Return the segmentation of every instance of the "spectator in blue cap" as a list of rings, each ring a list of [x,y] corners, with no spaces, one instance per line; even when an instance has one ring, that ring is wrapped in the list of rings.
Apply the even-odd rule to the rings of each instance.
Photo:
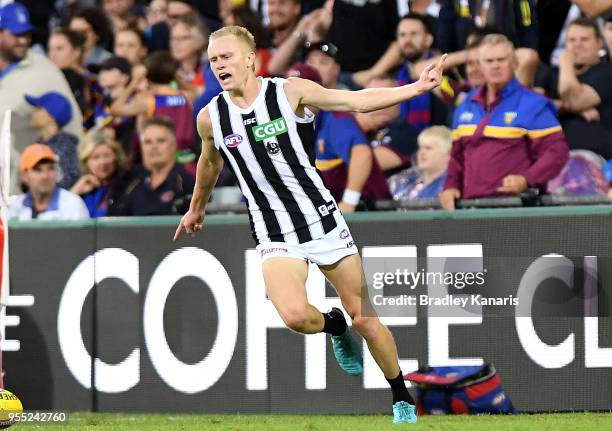
[[[6,111],[10,110],[12,114],[11,121],[11,131],[14,137],[13,157],[12,161],[13,167],[10,188],[12,193],[18,192],[19,184],[18,171],[15,166],[23,149],[37,139],[36,131],[32,128],[30,123],[33,107],[25,99],[25,93],[40,95],[52,91],[58,92],[67,98],[72,108],[72,114],[69,123],[64,126],[65,130],[80,138],[82,131],[82,114],[66,80],[60,69],[56,66],[45,56],[30,49],[32,26],[27,8],[23,4],[16,2],[7,5],[0,9],[0,117]]]
[[[20,3],[15,2],[7,5],[0,9],[0,24],[2,43],[3,47],[2,60],[7,63],[7,67],[1,67],[0,78],[10,72],[17,63],[25,57],[29,48],[31,41],[31,34],[33,27],[30,22],[28,10]]]
[[[38,142],[49,146],[58,157],[59,169],[58,185],[68,190],[80,176],[79,164],[77,152],[78,138],[72,134],[61,129],[72,119],[72,108],[67,98],[58,92],[49,92],[37,97],[30,95],[25,95],[26,101],[34,107],[31,116],[31,125],[39,134]]]
[[[25,36],[29,37],[34,27],[31,25],[29,13],[27,9],[23,4],[16,2],[6,5],[1,9],[0,22],[0,27],[11,32],[15,37]]]

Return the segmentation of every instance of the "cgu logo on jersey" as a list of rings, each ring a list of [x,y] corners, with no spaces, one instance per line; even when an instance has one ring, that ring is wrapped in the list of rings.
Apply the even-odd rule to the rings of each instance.
[[[254,135],[256,141],[259,142],[266,139],[274,137],[287,132],[288,130],[285,120],[281,117],[272,121],[253,127],[253,131]]]
[[[243,141],[243,137],[241,135],[237,134],[232,134],[225,137],[224,138],[224,143],[226,147],[230,148],[234,148],[238,146]]]

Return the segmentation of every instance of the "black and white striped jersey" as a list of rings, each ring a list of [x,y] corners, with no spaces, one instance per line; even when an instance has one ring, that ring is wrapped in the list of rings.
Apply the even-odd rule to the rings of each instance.
[[[250,107],[243,109],[235,105],[225,90],[207,105],[213,129],[214,144],[234,173],[247,200],[252,233],[257,244],[273,241],[300,244],[322,237],[336,227],[336,221],[333,213],[338,210],[336,203],[315,167],[313,114],[307,110],[304,118],[298,117],[291,108],[283,88],[285,80],[280,78],[259,78],[261,82],[260,92]]]

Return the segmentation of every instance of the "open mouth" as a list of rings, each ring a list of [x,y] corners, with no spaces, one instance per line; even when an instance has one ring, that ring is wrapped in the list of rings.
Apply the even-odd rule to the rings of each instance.
[[[223,72],[219,74],[219,79],[223,82],[230,78],[231,76],[231,74],[224,72]]]

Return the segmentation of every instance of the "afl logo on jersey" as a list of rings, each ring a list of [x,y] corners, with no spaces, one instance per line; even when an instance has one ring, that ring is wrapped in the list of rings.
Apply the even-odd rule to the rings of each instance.
[[[234,148],[238,146],[243,141],[243,137],[241,135],[237,134],[232,134],[225,137],[224,138],[224,144],[229,148]]]

